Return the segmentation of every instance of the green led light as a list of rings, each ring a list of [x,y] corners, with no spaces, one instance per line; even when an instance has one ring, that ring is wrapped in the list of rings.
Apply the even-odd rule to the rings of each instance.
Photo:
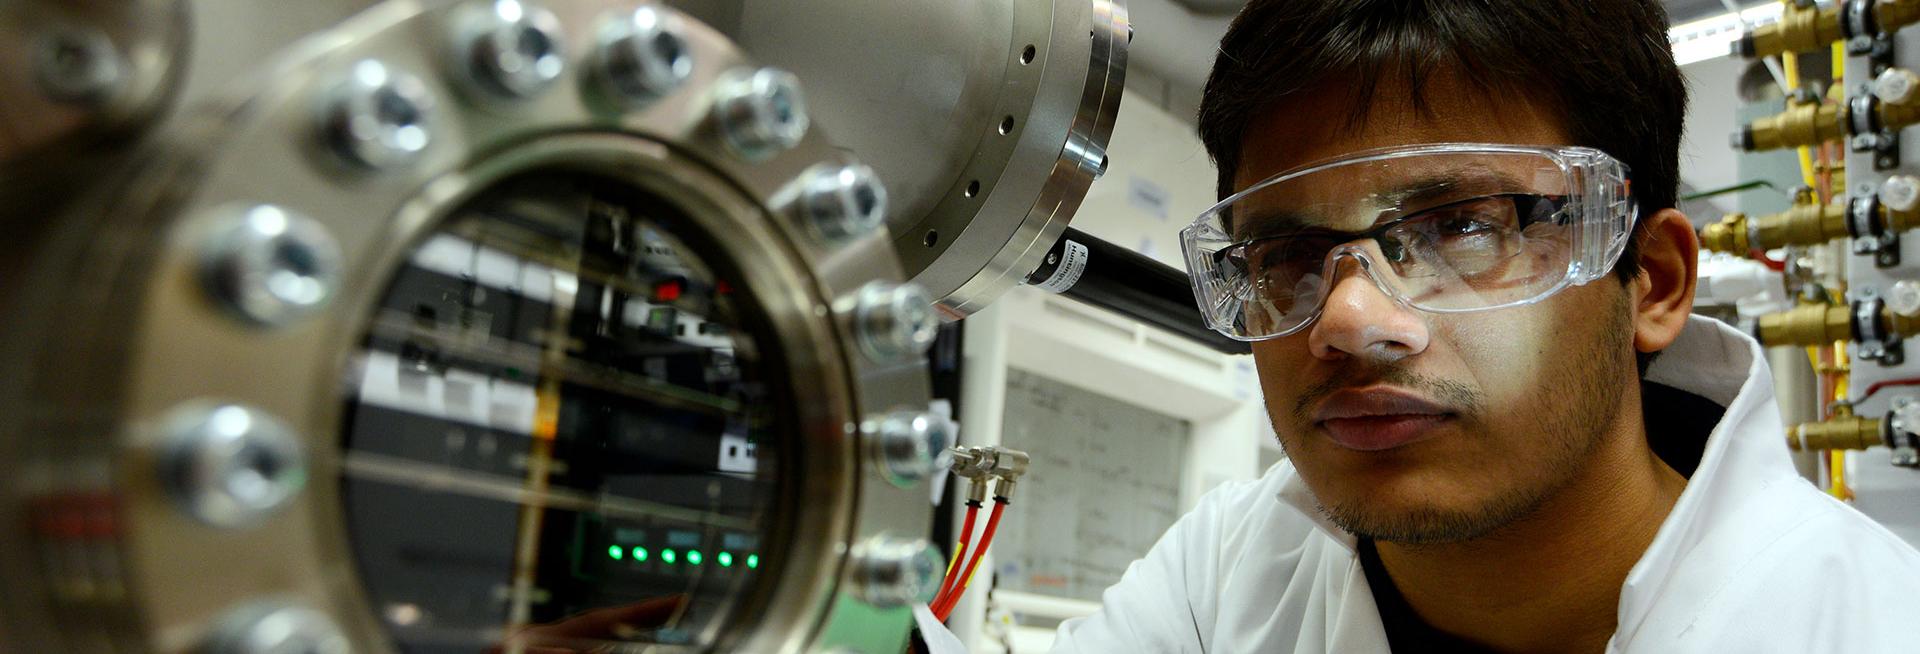
[[[639,546],[632,547],[632,556],[634,560],[641,562],[647,561],[649,557],[649,553],[647,549]]]
[[[758,567],[759,559],[757,554],[749,554],[746,560],[747,567],[751,569]]]
[[[723,567],[731,567],[733,563],[733,558],[731,553],[723,551],[718,556],[718,562]]]
[[[614,560],[621,560],[623,557],[622,549],[617,545],[610,545],[607,551],[609,556]]]
[[[689,550],[687,554],[687,559],[690,564],[695,565],[701,565],[703,561],[703,556],[701,552],[697,550]]]
[[[662,559],[665,563],[672,564],[676,562],[677,554],[674,549],[663,549],[661,554]]]

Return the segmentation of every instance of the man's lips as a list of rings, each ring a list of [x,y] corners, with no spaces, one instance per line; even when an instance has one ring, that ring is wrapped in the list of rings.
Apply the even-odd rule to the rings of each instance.
[[[1389,388],[1343,390],[1323,400],[1314,414],[1314,424],[1325,430],[1335,442],[1345,448],[1360,451],[1380,451],[1394,448],[1431,437],[1456,415],[1444,406],[1411,393]]]

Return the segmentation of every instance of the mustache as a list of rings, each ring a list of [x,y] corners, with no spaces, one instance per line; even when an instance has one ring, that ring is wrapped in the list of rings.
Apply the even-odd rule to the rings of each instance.
[[[1361,363],[1338,367],[1327,379],[1309,386],[1297,399],[1292,409],[1293,418],[1298,422],[1309,422],[1311,409],[1328,396],[1343,390],[1380,384],[1384,384],[1413,391],[1429,397],[1465,418],[1474,418],[1484,413],[1485,397],[1465,383],[1420,374],[1398,366]]]

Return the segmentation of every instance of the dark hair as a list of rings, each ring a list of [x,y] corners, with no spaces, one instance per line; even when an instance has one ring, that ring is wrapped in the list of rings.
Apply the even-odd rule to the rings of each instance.
[[[1231,195],[1247,126],[1260,114],[1301,91],[1333,79],[1351,80],[1352,106],[1368,108],[1380,83],[1406,83],[1415,109],[1425,113],[1424,86],[1436,73],[1456,73],[1490,97],[1516,93],[1562,115],[1574,143],[1603,150],[1628,166],[1641,217],[1676,205],[1679,149],[1687,90],[1669,49],[1666,14],[1657,0],[1252,0],[1236,18],[1223,39],[1197,114],[1199,135],[1219,169],[1218,196]],[[1639,223],[1615,272],[1625,282],[1640,271],[1638,239],[1645,223]],[[1360,128],[1365,113],[1356,113],[1347,129]]]

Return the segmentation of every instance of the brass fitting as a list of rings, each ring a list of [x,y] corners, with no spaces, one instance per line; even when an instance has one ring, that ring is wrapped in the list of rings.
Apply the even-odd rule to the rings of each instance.
[[[1787,440],[1791,450],[1861,450],[1885,444],[1883,419],[1842,415],[1826,421],[1801,424],[1787,428]]]
[[[1735,51],[1744,57],[1755,58],[1771,56],[1789,52],[1803,52],[1818,51],[1833,42],[1845,38],[1839,7],[1838,3],[1826,8],[1804,7],[1788,4],[1778,22],[1757,27],[1734,44]]]
[[[1750,219],[1743,214],[1731,214],[1719,222],[1706,226],[1701,233],[1702,246],[1711,251],[1731,253],[1744,256],[1752,250],[1766,250],[1792,245],[1817,245],[1836,238],[1849,237],[1847,200],[1838,200],[1826,204],[1798,203],[1784,212]]]
[[[1826,8],[1788,4],[1778,22],[1754,28],[1752,32],[1736,41],[1733,48],[1735,53],[1748,58],[1759,58],[1790,52],[1809,52],[1821,50],[1829,44],[1855,36],[1872,36],[1878,33],[1892,33],[1903,27],[1920,21],[1920,0],[1877,0],[1872,3],[1864,20],[1856,21],[1866,28],[1866,34],[1857,34],[1858,27],[1850,26],[1842,14],[1842,5],[1849,0],[1841,0]]]
[[[1845,305],[1809,305],[1782,312],[1760,315],[1756,337],[1767,346],[1791,345],[1806,346],[1827,345],[1837,341],[1853,340],[1852,309]]]
[[[1734,146],[1746,151],[1761,151],[1793,147],[1815,145],[1831,140],[1842,139],[1848,136],[1847,111],[1842,104],[1806,104],[1792,107],[1776,115],[1756,120],[1744,127],[1734,135]]]

